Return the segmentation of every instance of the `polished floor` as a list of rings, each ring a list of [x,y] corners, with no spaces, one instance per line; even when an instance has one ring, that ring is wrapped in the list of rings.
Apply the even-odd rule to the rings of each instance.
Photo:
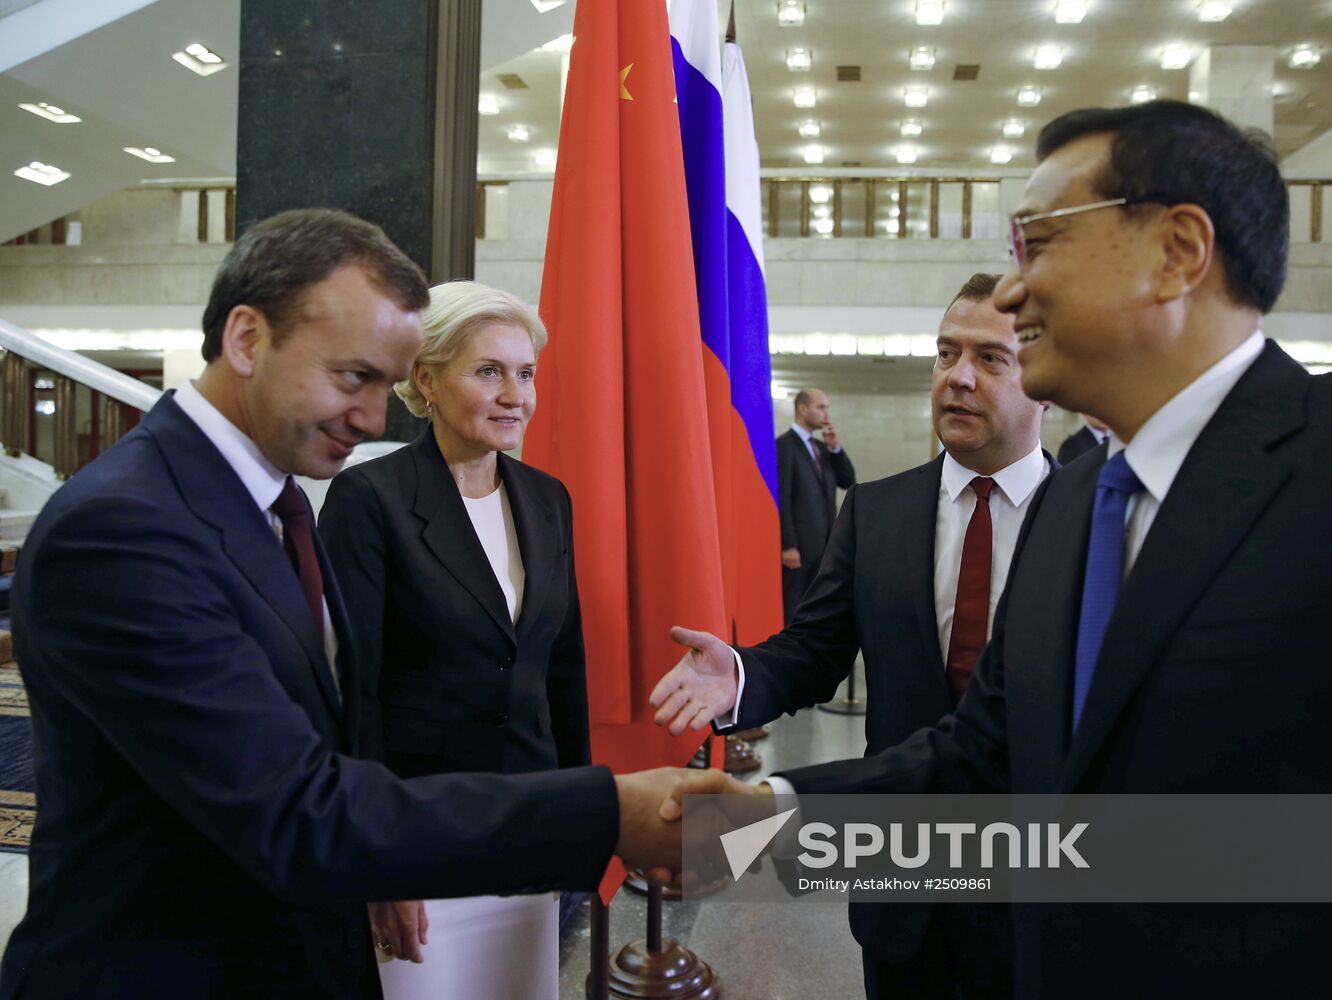
[[[726,1000],[852,1000],[862,995],[859,951],[847,929],[845,904],[764,904],[676,902],[664,904],[663,933],[696,952],[716,972]],[[748,780],[756,781],[775,770],[862,754],[864,745],[863,717],[810,710],[772,724],[771,737],[756,744],[765,766]],[[561,1000],[583,998],[589,962],[589,932],[586,904],[567,929],[561,944]],[[27,857],[0,852],[0,948],[25,910],[28,884]],[[611,903],[611,952],[645,934],[645,899],[623,889]]]

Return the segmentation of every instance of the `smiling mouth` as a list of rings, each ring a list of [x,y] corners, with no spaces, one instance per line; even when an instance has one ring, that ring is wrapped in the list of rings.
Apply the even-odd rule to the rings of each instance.
[[[979,417],[979,413],[963,407],[953,405],[944,407],[944,411],[946,415],[951,415],[969,417]]]
[[[1035,341],[1044,335],[1046,328],[1042,325],[1033,325],[1016,331],[1019,343],[1025,345]]]

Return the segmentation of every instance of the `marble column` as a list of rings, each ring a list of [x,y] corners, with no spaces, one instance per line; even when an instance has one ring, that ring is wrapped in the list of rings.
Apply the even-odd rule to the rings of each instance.
[[[1220,45],[1207,48],[1194,60],[1189,69],[1189,96],[1191,102],[1213,109],[1242,127],[1259,128],[1271,137],[1274,126],[1274,111],[1272,90],[1276,52],[1272,46]]]
[[[435,281],[473,276],[476,221],[476,122],[479,81],[481,0],[378,0],[374,3],[350,3],[327,0],[242,0],[237,161],[236,225],[238,233],[257,220],[290,208],[320,206],[343,208],[376,223]],[[394,399],[385,437],[406,440],[416,434],[417,423]]]

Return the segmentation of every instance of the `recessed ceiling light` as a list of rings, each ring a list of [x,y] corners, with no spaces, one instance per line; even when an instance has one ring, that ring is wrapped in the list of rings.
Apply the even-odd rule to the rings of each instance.
[[[944,12],[944,0],[917,0],[916,7],[916,21],[918,25],[938,25],[942,23]]]
[[[500,102],[496,95],[489,93],[480,93],[478,100],[478,111],[480,115],[491,116],[499,114],[500,110]]]
[[[918,151],[915,147],[903,145],[896,148],[896,159],[899,164],[913,164],[917,161],[918,155]]]
[[[890,218],[896,219],[900,217],[900,207],[895,206],[890,209],[889,214]]]
[[[1057,68],[1062,62],[1063,47],[1056,45],[1041,45],[1035,50],[1034,67],[1039,70],[1049,70]]]
[[[574,43],[574,36],[570,33],[566,33],[555,38],[538,47],[540,51],[565,53],[570,52]]]
[[[1186,68],[1192,60],[1192,52],[1187,46],[1179,44],[1167,45],[1162,51],[1161,60],[1161,68],[1167,70],[1174,70]]]
[[[50,186],[61,182],[72,175],[53,165],[46,164],[39,161],[32,161],[31,163],[13,171],[15,176],[46,186]]]
[[[821,218],[813,221],[813,227],[818,234],[823,235],[829,235],[833,233],[834,227],[834,223],[832,219],[828,218]]]
[[[921,136],[923,133],[923,124],[917,119],[908,119],[902,122],[900,129],[901,136],[905,138],[912,138]]]
[[[778,16],[779,26],[784,27],[799,26],[804,24],[806,12],[805,4],[800,0],[782,0],[778,4]]]
[[[804,147],[802,153],[805,164],[819,164],[823,163],[825,154],[824,147],[818,144],[812,144]]]
[[[800,123],[798,131],[801,138],[811,139],[820,137],[821,131],[821,126],[818,121],[810,119]]]
[[[1308,69],[1317,65],[1320,60],[1320,53],[1314,46],[1305,44],[1298,46],[1291,52],[1288,63],[1291,68],[1300,69]]]
[[[67,112],[62,108],[43,102],[34,103],[21,103],[17,105],[22,109],[57,124],[76,123],[83,121],[80,117]]]
[[[533,7],[540,13],[544,13],[563,5],[567,0],[531,0]]]
[[[173,53],[172,58],[181,65],[200,76],[207,77],[226,68],[229,64],[217,53],[200,43],[192,43],[183,50]]]
[[[539,149],[534,154],[534,159],[538,167],[544,169],[555,169],[557,157],[556,151],[551,149]]]
[[[831,207],[826,204],[822,204],[815,206],[812,210],[812,215],[816,218],[829,218],[831,215]]]
[[[899,233],[899,221],[895,218],[888,220],[885,224],[885,229],[888,234],[895,235]]]
[[[827,185],[815,185],[810,188],[809,193],[810,201],[814,204],[826,204],[832,197],[833,192],[831,187]]]
[[[810,50],[803,48],[796,48],[786,51],[786,65],[791,72],[805,72],[810,70],[812,63],[812,56]]]
[[[1231,4],[1222,0],[1207,0],[1200,5],[1198,12],[1198,19],[1202,22],[1217,22],[1224,21],[1232,12]]]
[[[1133,88],[1130,95],[1130,102],[1135,105],[1149,102],[1156,99],[1157,93],[1156,88],[1143,84]]]
[[[154,147],[123,147],[123,151],[146,161],[160,164],[176,162],[175,158]]]
[[[1057,0],[1055,7],[1055,19],[1057,23],[1080,23],[1086,15],[1088,6],[1085,0]]]
[[[922,87],[907,87],[904,92],[904,102],[907,107],[918,108],[927,106],[929,93],[928,88]]]
[[[1002,129],[1002,133],[1005,138],[1022,138],[1025,133],[1025,126],[1024,122],[1018,119],[1009,119],[1003,123]]]
[[[990,162],[997,165],[1008,164],[1012,158],[1012,152],[1010,147],[999,145],[992,148],[990,155]]]
[[[516,143],[527,143],[530,139],[530,131],[528,126],[524,124],[514,124],[507,131],[507,136],[510,141]]]
[[[936,60],[934,49],[927,47],[917,47],[911,51],[909,59],[911,70],[929,70],[934,67]]]
[[[1033,107],[1039,105],[1041,101],[1041,92],[1039,88],[1028,86],[1024,86],[1017,91],[1017,102],[1019,106],[1026,107]]]
[[[812,108],[816,106],[817,102],[817,95],[815,89],[811,87],[802,87],[794,89],[793,98],[794,106],[798,108]]]

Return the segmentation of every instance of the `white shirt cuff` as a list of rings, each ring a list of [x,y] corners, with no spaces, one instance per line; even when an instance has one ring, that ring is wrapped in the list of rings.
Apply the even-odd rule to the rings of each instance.
[[[720,730],[737,726],[740,709],[740,705],[745,683],[745,673],[743,663],[738,651],[732,648],[738,676],[736,700],[730,713],[717,716],[713,721]]]

